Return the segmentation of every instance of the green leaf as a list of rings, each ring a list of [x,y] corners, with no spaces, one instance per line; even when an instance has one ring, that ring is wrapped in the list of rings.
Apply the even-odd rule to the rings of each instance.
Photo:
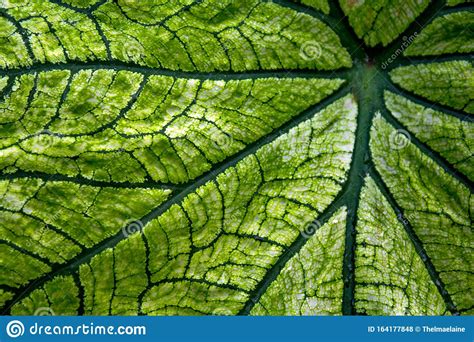
[[[317,223],[307,227],[307,235],[315,234],[304,246],[284,267],[278,277],[272,284],[250,313],[256,315],[330,315],[339,314],[342,310],[343,281],[342,274],[344,247],[344,236],[346,212],[344,207],[321,228]],[[322,264],[320,260],[326,260]]]
[[[447,115],[440,111],[425,107],[391,92],[385,92],[385,102],[388,109],[397,120],[421,141],[437,152],[456,168],[472,180],[474,173],[472,158],[471,146],[474,146],[474,126],[468,122],[453,116]]]
[[[421,14],[429,4],[430,0],[379,0],[375,1],[355,0],[340,0],[341,6],[344,12],[348,16],[349,21],[357,35],[369,46],[374,46],[380,43],[386,46],[401,34],[417,16]]]
[[[339,79],[273,78],[236,80],[201,80],[149,75],[106,69],[80,71],[73,75],[68,71],[56,71],[22,75],[15,82],[16,89],[5,98],[3,131],[0,136],[0,143],[7,157],[0,164],[11,171],[39,172],[111,182],[142,182],[148,179],[165,183],[183,183],[197,177],[217,163],[241,150],[247,145],[264,136],[335,91],[343,82]],[[46,110],[46,106],[54,108],[60,104],[60,110]]]
[[[422,96],[428,99],[453,108],[462,110],[470,114],[474,114],[474,96],[472,90],[474,90],[474,68],[471,62],[464,61],[449,62],[425,64],[420,64],[398,68],[389,73],[393,81],[405,89]]]
[[[292,0],[292,1],[303,4],[322,11],[323,13],[328,14],[329,14],[330,10],[330,6],[328,0]]]
[[[447,309],[442,297],[433,283],[421,257],[417,253],[416,249],[418,246],[413,244],[403,226],[398,220],[394,211],[373,180],[368,176],[361,192],[358,212],[359,220],[356,227],[355,274],[356,281],[355,290],[355,309],[370,315],[438,315],[445,314]]]
[[[55,0],[4,2],[0,5],[0,275],[0,301],[3,314],[112,315],[358,315],[457,315],[474,313],[473,201],[474,95],[472,8],[471,1],[355,1],[351,0],[205,1]]]
[[[474,39],[472,32],[474,29],[474,13],[467,11],[453,13],[438,17],[425,28],[413,44],[408,47],[404,53],[407,56],[414,56],[439,55],[451,53],[468,53],[473,51],[474,47]]]

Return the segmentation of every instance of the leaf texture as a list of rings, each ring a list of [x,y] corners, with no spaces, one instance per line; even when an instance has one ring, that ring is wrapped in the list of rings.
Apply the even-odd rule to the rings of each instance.
[[[470,0],[397,1],[319,0],[235,1],[21,0],[0,2],[0,302],[3,314],[30,315],[43,308],[56,315],[453,315],[474,313],[473,163],[474,135],[473,9]]]

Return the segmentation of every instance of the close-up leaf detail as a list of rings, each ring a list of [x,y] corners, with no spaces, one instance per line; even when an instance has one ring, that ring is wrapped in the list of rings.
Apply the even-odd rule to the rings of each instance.
[[[474,315],[473,197],[474,163],[474,8],[471,0],[374,1],[348,0],[171,0],[0,0],[0,303],[3,315],[33,315],[45,308],[53,315]]]

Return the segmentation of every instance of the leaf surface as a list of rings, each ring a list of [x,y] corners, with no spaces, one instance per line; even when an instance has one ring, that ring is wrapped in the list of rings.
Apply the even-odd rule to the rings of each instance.
[[[30,315],[43,308],[60,315],[356,315],[448,315],[473,314],[473,208],[474,90],[472,16],[471,1],[358,1],[354,0],[200,1],[52,0],[2,2],[0,10],[0,299],[3,314]]]

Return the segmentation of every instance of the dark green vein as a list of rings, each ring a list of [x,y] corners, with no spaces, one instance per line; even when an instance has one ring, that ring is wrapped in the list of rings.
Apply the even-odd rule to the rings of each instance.
[[[405,31],[400,34],[397,39],[396,39],[385,48],[380,50],[374,57],[377,65],[381,65],[387,62],[387,60],[406,44],[406,39],[420,33],[422,29],[426,27],[429,24],[435,19],[441,15],[441,12],[445,7],[446,0],[433,0],[423,12],[423,13],[412,22]]]
[[[2,244],[8,246],[12,249],[22,254],[24,254],[51,267],[54,265],[50,260],[38,254],[25,249],[9,241],[2,239],[0,239],[0,244]]]
[[[31,61],[34,61],[35,59],[32,48],[31,47],[30,41],[28,39],[28,34],[26,31],[15,18],[8,13],[7,12],[4,8],[0,8],[0,16],[2,16],[8,20],[14,25],[22,39],[23,42],[26,50]]]
[[[47,0],[50,2],[55,4],[59,6],[73,11],[78,13],[89,14],[94,11],[105,3],[109,1],[107,0],[102,0],[89,7],[85,8],[82,8],[74,6],[68,3],[66,3],[60,0]]]
[[[450,163],[442,156],[437,152],[430,148],[428,145],[421,141],[412,134],[410,136],[410,142],[416,146],[426,155],[435,162],[448,174],[469,189],[471,193],[474,192],[474,184],[469,178],[459,171]],[[380,112],[383,118],[393,126],[397,129],[400,129],[408,132],[410,131],[394,117],[391,114],[388,109],[383,107]]]
[[[398,95],[402,96],[411,101],[415,103],[424,107],[429,108],[434,110],[457,118],[462,121],[474,122],[474,116],[470,114],[460,111],[435,102],[414,93],[406,90],[395,84],[391,82],[386,82],[385,86],[386,90],[388,90]]]
[[[26,178],[40,179],[44,181],[50,181],[67,182],[90,186],[99,187],[121,188],[138,189],[143,189],[150,188],[154,189],[173,190],[173,191],[181,189],[183,187],[175,184],[158,182],[152,180],[148,180],[138,183],[128,182],[100,181],[86,178],[79,175],[74,177],[58,174],[50,174],[42,172],[33,172],[20,170],[13,173],[4,174],[0,174],[0,180],[10,180]]]
[[[400,56],[387,66],[386,70],[389,71],[401,66],[406,66],[419,64],[438,63],[456,61],[472,61],[474,58],[474,53],[450,53],[439,56],[438,55],[426,56]]]
[[[182,71],[150,67],[114,60],[112,61],[100,61],[86,62],[76,61],[64,63],[38,63],[25,68],[7,69],[0,70],[0,76],[17,76],[39,72],[57,70],[69,70],[74,72],[78,72],[84,70],[92,70],[109,69],[118,71],[122,70],[139,73],[149,76],[154,75],[166,76],[178,78],[193,79],[228,80],[233,80],[263,78],[294,78],[298,77],[307,78],[345,78],[349,73],[348,69],[328,70],[321,71],[315,70],[289,70],[285,69],[273,70],[257,70],[244,72],[222,71],[217,70],[212,72]]]
[[[243,158],[254,153],[261,147],[315,114],[318,111],[347,93],[350,87],[359,103],[359,111],[354,151],[348,178],[336,198],[317,219],[323,225],[340,207],[347,206],[348,213],[346,231],[343,276],[344,281],[343,306],[343,314],[355,314],[354,303],[355,276],[354,270],[355,229],[357,222],[357,209],[364,176],[369,172],[399,217],[403,219],[403,212],[398,206],[381,177],[373,168],[369,150],[370,127],[374,113],[379,109],[387,121],[396,127],[403,127],[383,106],[383,88],[399,93],[415,102],[471,122],[471,118],[461,113],[430,102],[420,97],[407,93],[388,83],[384,78],[388,75],[384,72],[379,73],[373,66],[374,60],[380,65],[400,47],[404,38],[417,32],[441,15],[472,7],[465,5],[443,10],[446,1],[435,0],[428,7],[404,32],[385,49],[379,47],[362,49],[361,40],[356,37],[336,1],[331,4],[331,14],[337,18],[327,16],[304,5],[292,3],[287,0],[273,0],[278,4],[312,16],[323,21],[337,33],[343,44],[356,60],[353,70],[322,71],[300,70],[251,71],[242,73],[221,71],[211,72],[188,72],[158,69],[115,61],[103,62],[75,62],[60,64],[36,64],[29,68],[0,70],[0,75],[17,76],[28,73],[62,69],[74,71],[103,69],[124,70],[141,73],[145,75],[160,75],[173,77],[228,80],[237,79],[274,77],[283,78],[306,77],[343,78],[350,77],[351,85],[340,90],[301,114],[270,134],[249,145],[242,151],[222,162],[216,164],[214,168],[196,179],[193,183],[174,188],[175,192],[169,201],[157,207],[140,220],[145,224],[159,216],[173,205],[182,201],[184,197],[215,177],[219,173],[235,165]],[[56,275],[73,273],[77,284],[77,268],[105,249],[113,247],[127,237],[120,233],[86,250],[65,264],[53,267],[53,271],[34,281],[16,291],[17,295],[7,303],[5,311],[7,314],[13,305]],[[308,239],[299,236],[267,273],[256,289],[250,293],[250,299],[239,314],[247,314],[278,275],[288,260],[299,251]],[[451,313],[459,314],[438,274],[409,223],[402,222],[418,253],[422,258],[430,275],[444,299]],[[461,181],[464,176],[458,172],[438,154],[414,137],[411,141],[442,167],[449,174]],[[391,68],[408,63],[411,59],[396,59]],[[437,61],[460,57],[454,54],[436,58]],[[425,58],[414,58],[412,64],[422,63]],[[466,177],[464,184],[468,184],[472,193],[472,184]],[[103,186],[115,186],[109,182],[104,182]],[[53,0],[57,4],[64,5],[60,0]],[[66,177],[65,181],[78,181]],[[119,183],[132,186],[132,183]],[[57,175],[47,177],[63,177]],[[86,9],[81,12],[91,12]]]
[[[200,176],[191,184],[173,195],[168,201],[152,210],[140,220],[144,226],[153,219],[159,216],[167,210],[173,205],[182,201],[186,196],[194,191],[202,185],[216,177],[216,175],[235,165],[241,160],[247,156],[255,153],[260,147],[271,142],[277,138],[302,122],[312,117],[313,115],[338,99],[346,95],[350,89],[346,86],[337,91],[316,105],[303,112],[299,115],[268,135],[247,146],[247,147],[235,155],[220,163],[216,164],[212,170]],[[104,240],[93,247],[85,250],[74,258],[58,267],[53,268],[52,272],[44,275],[17,290],[16,296],[5,304],[3,314],[8,313],[13,305],[30,294],[34,290],[53,278],[58,275],[70,274],[77,270],[81,264],[87,263],[96,255],[106,249],[114,247],[121,241],[127,238],[120,230],[117,234]]]
[[[336,6],[331,2],[331,15],[327,15],[301,3],[297,3],[286,0],[271,0],[271,2],[278,4],[278,5],[292,9],[300,13],[306,14],[320,20],[329,26],[338,36],[342,44],[354,59],[362,59],[365,54],[362,48],[363,44],[361,40],[357,37],[348,23],[347,19],[338,6],[336,1]]]
[[[342,206],[347,206],[346,235],[343,272],[344,285],[343,304],[343,314],[350,315],[355,313],[353,308],[354,286],[354,249],[355,227],[357,218],[356,214],[359,194],[362,186],[364,176],[367,171],[366,158],[372,116],[377,102],[370,96],[381,92],[378,86],[381,82],[377,82],[377,72],[373,66],[366,65],[361,62],[356,62],[354,73],[350,86],[354,95],[359,101],[359,110],[354,150],[349,176],[335,200],[316,220],[322,225]],[[306,243],[307,239],[300,235],[293,243],[280,257],[253,292],[249,300],[238,314],[247,316],[268,287],[277,277],[285,265]]]
[[[389,189],[374,166],[369,171],[370,175],[374,180],[380,190],[389,203],[396,214],[397,218],[404,228],[410,239],[417,253],[423,262],[433,282],[436,286],[446,305],[451,314],[455,315],[459,315],[459,312],[452,300],[450,295],[446,289],[445,286],[431,260],[424,248],[422,243],[414,231],[410,223],[406,220],[402,209],[398,206]]]
[[[352,86],[354,94],[358,100],[358,115],[355,145],[351,167],[348,180],[351,185],[348,191],[346,204],[348,211],[346,225],[345,250],[343,264],[343,282],[344,280],[342,311],[343,315],[351,315],[356,314],[354,306],[355,276],[355,240],[357,220],[357,213],[359,202],[359,195],[363,184],[363,180],[368,170],[367,162],[368,158],[370,131],[373,116],[376,110],[381,106],[382,80],[381,76],[377,69],[370,63],[366,64],[359,62],[356,66],[355,75]]]
[[[300,234],[296,239],[280,256],[277,261],[267,272],[256,288],[250,294],[248,300],[238,314],[239,315],[249,315],[255,304],[257,304],[261,297],[266,291],[268,288],[278,276],[288,261],[299,252],[311,236],[305,236]],[[323,226],[334,214],[338,210],[343,206],[346,198],[346,193],[349,187],[349,183],[347,181],[345,185],[341,190],[336,198],[318,217],[314,222],[318,224],[314,226]]]

